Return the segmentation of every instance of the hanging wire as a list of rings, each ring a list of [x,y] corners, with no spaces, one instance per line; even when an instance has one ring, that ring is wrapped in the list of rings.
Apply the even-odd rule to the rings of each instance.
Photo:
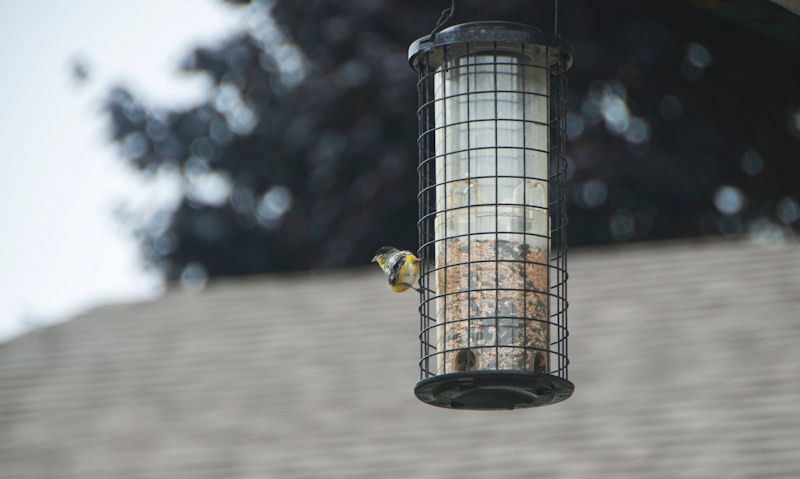
[[[554,0],[554,38],[558,38],[558,0]]]

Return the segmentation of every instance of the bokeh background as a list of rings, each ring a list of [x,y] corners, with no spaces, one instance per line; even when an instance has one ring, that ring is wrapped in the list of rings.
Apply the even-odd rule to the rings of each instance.
[[[279,271],[328,269],[365,264],[382,244],[416,247],[416,79],[405,58],[409,42],[429,32],[447,2],[359,0],[172,1],[113,5],[98,1],[42,7],[4,0],[0,2],[0,60],[8,67],[0,97],[0,143],[6,152],[0,166],[0,318],[3,338],[101,302],[154,295],[170,284],[197,291],[211,278]],[[796,242],[800,220],[800,17],[771,2],[613,1],[561,0],[558,9],[558,30],[576,49],[568,90],[569,242],[576,246],[720,235],[771,243]],[[459,1],[451,24],[478,19],[513,19],[553,30],[553,1]]]
[[[423,405],[412,393],[419,376],[418,295],[387,292],[384,275],[368,261],[381,244],[416,247],[416,79],[405,58],[409,42],[429,32],[449,0],[243,1],[199,0],[40,2],[0,1],[0,312],[0,477],[5,479],[409,477],[792,478],[800,468],[800,320],[800,192],[797,185],[800,142],[800,6],[796,0],[559,1],[559,32],[575,46],[575,65],[569,76],[569,359],[575,395],[560,405],[516,411],[450,411]],[[451,24],[476,19],[513,19],[553,28],[553,0],[459,0]]]

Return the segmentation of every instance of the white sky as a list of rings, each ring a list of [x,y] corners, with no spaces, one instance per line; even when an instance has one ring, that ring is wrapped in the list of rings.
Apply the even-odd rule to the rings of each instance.
[[[25,330],[71,316],[99,304],[152,297],[161,290],[158,278],[143,271],[136,243],[112,216],[113,209],[122,202],[137,204],[160,201],[176,192],[144,184],[125,165],[107,139],[108,118],[101,112],[101,102],[111,86],[121,81],[149,104],[172,106],[193,103],[210,88],[206,78],[177,74],[178,63],[196,44],[210,44],[240,27],[245,13],[218,0],[147,0],[132,2],[97,0],[32,2],[15,0],[0,0],[0,225],[0,342]],[[89,80],[81,86],[75,83],[69,69],[75,58],[85,59],[89,66]]]

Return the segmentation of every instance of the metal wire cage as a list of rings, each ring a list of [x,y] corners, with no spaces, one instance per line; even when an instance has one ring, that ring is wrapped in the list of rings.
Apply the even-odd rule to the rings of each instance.
[[[562,401],[571,395],[575,386],[568,380],[567,328],[566,161],[565,156],[566,70],[572,65],[570,49],[539,30],[523,24],[504,22],[473,22],[454,26],[415,41],[409,48],[409,62],[418,73],[419,111],[419,255],[423,260],[420,272],[420,378],[414,393],[422,401],[441,407],[473,409],[508,409],[543,405]]]

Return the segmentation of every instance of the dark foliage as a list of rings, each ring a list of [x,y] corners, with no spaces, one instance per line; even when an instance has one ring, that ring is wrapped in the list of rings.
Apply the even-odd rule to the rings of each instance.
[[[186,193],[177,208],[136,225],[147,258],[174,280],[188,263],[198,261],[213,276],[365,264],[379,245],[392,244],[413,249],[416,245],[416,79],[405,58],[409,42],[429,32],[447,2],[355,0],[346,2],[329,0],[279,1],[274,2],[273,18],[306,59],[301,81],[286,49],[265,44],[256,32],[245,33],[217,46],[197,49],[186,62],[185,70],[210,75],[217,88],[207,102],[186,110],[165,112],[152,105],[142,105],[132,93],[120,88],[110,93],[107,103],[114,138],[129,161],[145,174],[180,172]],[[570,75],[570,244],[582,244],[740,232],[768,227],[791,235],[792,215],[775,213],[780,201],[789,211],[800,195],[797,184],[800,137],[793,115],[800,110],[800,56],[788,47],[680,2],[588,1],[561,1],[559,30],[576,48],[576,63]],[[485,2],[461,1],[451,24],[476,19],[511,19],[552,28],[552,3],[523,1]],[[733,185],[743,192],[741,209],[723,214],[713,200],[723,185]],[[202,181],[231,187],[227,198],[210,200],[202,195]]]

